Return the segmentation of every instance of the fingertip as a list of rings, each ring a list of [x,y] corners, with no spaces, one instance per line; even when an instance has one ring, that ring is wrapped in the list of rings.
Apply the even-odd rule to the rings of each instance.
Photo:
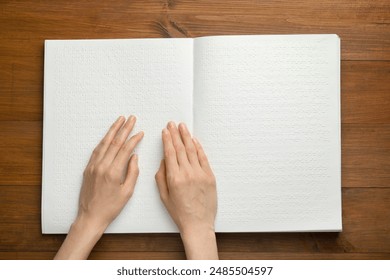
[[[170,133],[167,128],[164,128],[162,131],[162,139],[164,145],[168,140],[169,134]]]
[[[169,121],[167,125],[167,128],[175,128],[176,126],[175,122],[171,121]]]
[[[179,130],[181,134],[181,135],[185,135],[190,137],[191,135],[190,130],[189,132],[188,128],[185,123],[183,123],[183,122],[179,124]]]
[[[126,118],[122,115],[120,115],[112,125],[111,128],[114,128],[119,129],[123,124],[126,120]]]

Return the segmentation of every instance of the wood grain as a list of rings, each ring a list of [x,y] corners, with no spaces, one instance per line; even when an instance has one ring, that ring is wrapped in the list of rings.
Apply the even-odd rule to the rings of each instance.
[[[390,259],[390,254],[386,253],[279,253],[241,252],[220,252],[220,259],[225,260],[247,259],[251,260],[312,260],[373,260],[382,259],[386,260]],[[184,252],[92,252],[89,259],[96,260],[156,260],[185,259],[185,255]],[[53,259],[55,252],[38,251],[40,252],[0,252],[0,260],[14,259],[31,260],[38,260]]]
[[[343,193],[343,233],[217,233],[218,247],[221,252],[268,252],[273,253],[277,252],[326,253],[390,253],[390,224],[387,220],[390,212],[390,188],[344,188]],[[0,210],[2,234],[0,241],[0,251],[40,251],[43,247],[47,251],[57,251],[65,235],[42,235],[40,225],[40,186],[26,188],[22,186],[1,186],[0,191],[0,203],[3,207]],[[107,234],[97,244],[94,251],[142,252],[151,251],[184,251],[179,234]]]
[[[3,4],[2,10],[0,38],[9,39],[21,39],[32,38],[36,39],[73,38],[123,38],[146,37],[192,37],[225,34],[278,34],[301,33],[335,33],[340,35],[343,40],[342,49],[342,58],[358,60],[390,60],[390,34],[388,26],[390,19],[390,6],[387,0],[373,1],[336,0],[316,1],[311,0],[281,1],[265,1],[239,0],[226,2],[222,0],[214,1],[138,1],[116,1],[116,3],[101,1],[90,2],[76,1],[71,2],[65,1],[42,1],[31,6],[29,1],[10,2]]]
[[[333,233],[267,233],[217,234],[221,259],[390,259],[390,14],[390,2],[386,0],[332,0],[316,1],[312,0],[274,1],[233,0],[197,1],[182,0],[128,1],[48,1],[17,0],[0,2],[0,122],[0,259],[51,259],[63,240],[65,235],[42,235],[40,227],[43,97],[44,39],[186,37],[229,34],[250,34],[335,33],[341,37],[341,83],[343,232],[339,234]],[[183,245],[178,234],[112,234],[103,236],[91,255],[91,259],[184,259]]]

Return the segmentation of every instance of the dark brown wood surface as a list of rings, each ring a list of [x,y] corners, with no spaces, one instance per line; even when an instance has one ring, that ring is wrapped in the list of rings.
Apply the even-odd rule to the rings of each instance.
[[[43,44],[45,39],[184,37],[192,37],[223,34],[257,34],[336,33],[341,37],[342,53],[341,73],[342,83],[342,165],[343,233],[271,233],[217,234],[221,259],[390,259],[390,2],[386,0],[330,0],[256,1],[252,0],[182,1],[123,1],[2,1],[0,7],[0,259],[43,259],[52,258],[63,240],[65,235],[42,235],[40,226],[43,96]],[[91,259],[181,259],[185,258],[179,234],[113,234],[103,236],[91,254]]]

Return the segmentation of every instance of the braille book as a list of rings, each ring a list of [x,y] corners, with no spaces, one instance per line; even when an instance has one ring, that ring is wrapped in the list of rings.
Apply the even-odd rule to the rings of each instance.
[[[139,156],[140,173],[133,196],[117,218],[105,232],[112,233],[178,232],[160,200],[154,177],[163,156],[161,131],[168,121],[184,122],[203,145],[217,179],[218,209],[216,220],[216,232],[342,231],[341,210],[340,83],[340,42],[337,35],[243,35],[239,36],[215,36],[195,38],[157,39],[71,40],[45,40],[42,206],[42,233],[66,233],[76,216],[83,171],[94,148],[118,116],[136,115],[138,120],[134,132],[144,130],[145,137],[135,151]]]

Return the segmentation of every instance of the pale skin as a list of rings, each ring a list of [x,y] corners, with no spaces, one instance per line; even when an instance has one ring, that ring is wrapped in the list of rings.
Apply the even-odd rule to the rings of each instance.
[[[141,131],[128,138],[134,127],[136,120],[135,116],[130,116],[127,120],[123,117],[118,118],[95,149],[84,172],[84,176],[80,194],[78,215],[73,223],[65,240],[54,259],[86,259],[111,222],[116,218],[133,194],[139,172],[138,163],[138,156],[132,153],[145,134]],[[218,259],[214,225],[217,207],[216,182],[205,153],[199,142],[192,137],[186,126],[182,123],[177,127],[175,123],[169,122],[162,132],[162,138],[164,150],[164,157],[157,172],[155,177],[162,201],[179,229],[186,253],[188,259]]]

